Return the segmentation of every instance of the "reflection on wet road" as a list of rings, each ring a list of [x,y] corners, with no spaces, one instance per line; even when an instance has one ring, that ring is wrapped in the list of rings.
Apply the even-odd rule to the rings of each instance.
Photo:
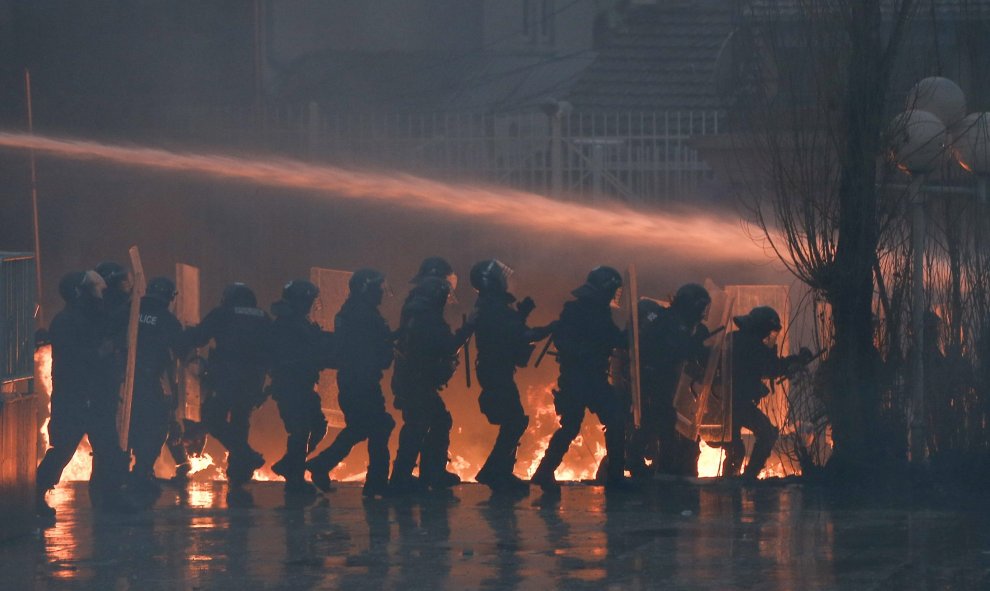
[[[345,486],[313,502],[286,502],[278,483],[251,483],[249,493],[228,497],[225,483],[193,483],[187,492],[167,489],[154,509],[129,515],[94,513],[89,506],[85,482],[62,485],[49,498],[58,510],[58,525],[30,538],[0,546],[3,589],[104,589],[111,590],[284,588],[289,589],[654,589],[990,589],[990,512],[978,507],[910,508],[897,503],[853,502],[801,486],[766,486],[658,484],[638,493],[606,497],[599,487],[567,486],[559,503],[540,503],[538,493],[524,499],[490,498],[486,489],[475,484],[456,487],[454,497],[396,501],[362,501],[359,486]]]

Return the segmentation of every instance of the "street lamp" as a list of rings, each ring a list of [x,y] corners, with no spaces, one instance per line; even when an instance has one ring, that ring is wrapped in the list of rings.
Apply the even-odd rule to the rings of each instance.
[[[977,195],[981,202],[987,202],[987,179],[990,174],[990,112],[970,113],[957,124],[958,134],[953,144],[955,156],[960,165],[969,172],[975,175],[977,188]]]

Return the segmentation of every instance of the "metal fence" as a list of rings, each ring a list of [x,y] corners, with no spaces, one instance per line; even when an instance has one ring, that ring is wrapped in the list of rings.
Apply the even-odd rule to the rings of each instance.
[[[230,140],[257,145],[293,156],[361,167],[386,168],[439,179],[487,183],[584,201],[607,197],[638,203],[690,198],[703,180],[712,178],[711,169],[687,143],[692,136],[718,134],[725,116],[716,111],[600,113],[595,114],[574,112],[552,117],[539,112],[516,114],[437,113],[429,114],[360,114],[322,111],[315,103],[307,106],[271,108],[263,117],[253,117],[249,125],[239,125],[228,115],[217,119]]]
[[[34,374],[34,364],[33,360],[34,346],[35,278],[34,258],[32,253],[22,253],[0,252],[0,385],[18,379],[30,379]]]

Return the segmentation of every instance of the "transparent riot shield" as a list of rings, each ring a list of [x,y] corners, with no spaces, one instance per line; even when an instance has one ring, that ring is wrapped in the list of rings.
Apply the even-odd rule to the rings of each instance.
[[[181,263],[177,263],[175,270],[177,293],[175,301],[175,315],[184,328],[196,325],[201,321],[199,268]],[[181,422],[183,419],[199,422],[202,397],[198,373],[199,367],[196,363],[186,363],[181,359],[177,370],[178,404],[175,418]]]
[[[146,281],[138,247],[132,246],[129,251],[133,280],[127,332],[127,354],[125,378],[121,393],[121,402],[118,408],[117,425],[121,446],[124,450],[128,450],[128,440],[131,419],[136,363],[137,342],[139,327],[140,302],[145,293]]]
[[[319,300],[311,314],[311,318],[325,330],[333,330],[335,316],[345,301],[348,293],[348,283],[352,272],[314,267],[310,271],[311,280],[319,289]],[[343,428],[345,424],[343,414],[339,405],[335,370],[322,370],[317,387],[317,391],[321,398],[323,410],[331,427],[338,428]]]
[[[708,432],[714,430],[722,431],[728,406],[720,390],[716,390],[713,397],[713,385],[720,366],[726,331],[732,308],[732,298],[710,280],[706,280],[705,285],[712,301],[704,324],[712,334],[705,344],[711,349],[704,367],[688,362],[682,370],[674,398],[674,405],[677,415],[677,431],[690,440],[696,440],[700,435],[707,440]]]
[[[628,307],[629,317],[627,325],[627,333],[629,341],[628,354],[628,365],[629,387],[634,427],[639,428],[641,424],[642,408],[640,374],[640,354],[638,305],[639,301],[638,286],[638,279],[635,266],[630,264],[627,272],[625,281],[627,294],[626,303]]]

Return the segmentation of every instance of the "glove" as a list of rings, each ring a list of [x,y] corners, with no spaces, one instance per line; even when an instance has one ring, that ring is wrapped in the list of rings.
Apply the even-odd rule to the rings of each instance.
[[[693,337],[697,342],[702,343],[706,340],[711,336],[711,332],[705,324],[699,324],[695,330]]]
[[[808,364],[814,357],[813,353],[806,347],[801,347],[798,354],[798,358],[801,364],[804,365]]]
[[[519,314],[521,318],[526,319],[536,306],[532,298],[527,296],[522,301],[518,302],[516,307]]]

